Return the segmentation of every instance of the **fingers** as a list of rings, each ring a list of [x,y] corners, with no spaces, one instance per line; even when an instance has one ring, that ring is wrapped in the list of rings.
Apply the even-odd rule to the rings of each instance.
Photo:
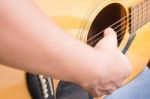
[[[110,82],[108,83],[102,84],[100,83],[90,88],[92,89],[89,89],[89,94],[90,92],[92,96],[96,98],[106,95],[108,95],[112,94],[115,90],[121,87],[121,84],[118,85],[116,82]]]
[[[104,33],[104,37],[106,40],[107,44],[109,44],[111,46],[117,47],[117,36],[115,31],[111,28],[107,28]]]
[[[95,89],[89,91],[91,95],[95,98],[99,98],[105,95],[111,94],[107,91],[102,90],[97,87],[93,88]]]
[[[115,36],[117,36],[115,31],[111,28],[107,28],[106,30],[105,28],[104,35],[105,37],[108,36],[115,38],[117,37]]]
[[[117,36],[115,31],[111,28],[107,28],[104,32],[104,38],[102,39],[97,43],[96,48],[100,48],[107,49],[105,48],[109,49],[113,48],[117,48]]]
[[[93,97],[98,98],[99,98],[105,95],[109,95],[113,93],[116,89],[117,88],[113,89],[106,89],[108,90],[104,89],[103,89],[96,87],[95,90],[94,90],[90,92]]]

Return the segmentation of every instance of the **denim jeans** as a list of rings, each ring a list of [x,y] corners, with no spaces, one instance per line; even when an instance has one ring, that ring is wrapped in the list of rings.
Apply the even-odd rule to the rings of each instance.
[[[106,97],[104,98],[107,99],[150,99],[150,69],[147,67],[146,67],[143,72],[130,82],[121,88],[115,91],[113,94]]]

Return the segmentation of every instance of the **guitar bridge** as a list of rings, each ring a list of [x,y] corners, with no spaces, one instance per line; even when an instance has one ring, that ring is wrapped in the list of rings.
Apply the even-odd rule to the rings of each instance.
[[[27,77],[27,83],[28,89],[32,98],[33,99],[55,99],[54,91],[53,80],[50,78],[46,77],[42,75],[38,75],[28,74],[27,75],[26,79]]]

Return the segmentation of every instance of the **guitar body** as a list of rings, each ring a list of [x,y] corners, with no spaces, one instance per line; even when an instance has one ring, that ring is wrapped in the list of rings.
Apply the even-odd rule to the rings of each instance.
[[[88,39],[95,35],[102,30],[124,17],[129,15],[130,13],[130,7],[142,1],[143,0],[34,0],[38,7],[59,26],[63,29],[68,33],[78,39],[86,43]],[[132,40],[131,41],[129,40],[132,34],[130,30],[130,24],[129,22],[131,21],[129,17],[127,17],[125,23],[119,27],[121,28],[124,27],[124,33],[122,33],[121,37],[118,37],[119,49],[122,50],[120,51],[125,50],[125,54],[128,58],[132,66],[133,70],[132,74],[131,75],[127,80],[126,78],[125,84],[136,77],[144,68],[148,63],[150,59],[150,23],[148,23],[144,25],[136,31],[136,35],[134,35]],[[27,81],[26,73],[22,71],[6,67],[2,65],[0,65],[0,98],[3,99],[30,99],[32,98],[29,92]],[[55,90],[57,85],[57,81],[54,81],[55,88]]]

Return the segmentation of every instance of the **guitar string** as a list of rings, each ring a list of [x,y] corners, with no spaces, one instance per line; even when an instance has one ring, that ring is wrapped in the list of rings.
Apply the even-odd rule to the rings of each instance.
[[[101,34],[100,32],[97,36]],[[129,19],[128,18],[128,20],[129,20]],[[118,29],[118,26],[117,27]],[[102,30],[102,32],[103,32],[103,31]]]
[[[128,16],[126,16],[116,22],[109,26],[110,27],[114,26],[120,22],[125,19],[129,16],[130,16],[131,12]],[[87,40],[86,42],[88,42],[96,37],[105,31],[105,29],[103,30],[92,37]],[[129,2],[129,5],[134,5],[134,2],[130,1],[132,2]]]
[[[92,45],[104,37],[101,37],[94,40],[94,41],[89,44],[90,45]],[[118,37],[125,33],[126,31],[127,30],[123,31],[121,31],[123,32],[116,36]],[[118,39],[118,41],[122,39],[124,37],[122,37]],[[132,27],[129,27],[130,30]],[[135,28],[134,31],[136,30]],[[130,22],[129,24],[131,24]],[[127,26],[126,25],[126,27],[127,27]],[[117,32],[116,31],[116,33],[117,33]]]
[[[115,29],[116,29],[123,24],[129,20],[130,18],[129,18],[128,17],[135,13],[136,12],[141,8],[142,8],[144,7],[141,7],[137,9],[133,12],[124,17],[118,21],[108,27],[113,27],[113,26],[127,18],[128,20],[126,20],[120,24],[115,27]],[[86,41],[88,42],[92,40],[93,39],[98,36],[105,31],[105,29],[95,35]],[[147,6],[149,4],[148,2]],[[150,8],[148,7],[149,8],[145,8],[146,9]],[[140,10],[140,11],[144,12],[141,10]],[[140,14],[140,13],[139,12],[139,14]]]
[[[101,37],[97,39],[90,43],[89,45],[92,45],[104,37]],[[123,32],[116,37],[118,37],[125,33],[126,31],[127,30],[123,31],[121,31]],[[118,39],[118,41],[122,39],[124,37],[122,37]],[[129,29],[131,28],[130,26]],[[131,24],[131,23],[130,22],[130,24]],[[135,28],[135,30],[136,30],[136,29]]]
[[[149,13],[148,13],[148,17],[147,18],[148,18],[148,22],[150,20],[150,18],[149,18]],[[137,21],[138,19],[137,20],[131,21],[131,23],[129,23],[129,26],[132,22]],[[124,33],[119,34],[117,37],[118,37]],[[143,13],[143,15],[147,14],[146,12]],[[121,40],[122,38],[118,39],[118,41]],[[139,23],[141,23],[142,21],[141,19]],[[129,27],[130,30],[132,27]],[[121,31],[121,29],[118,31],[117,32]],[[122,32],[126,32],[126,30]],[[140,15],[142,15],[141,13]],[[134,30],[135,31],[136,29]],[[148,9],[149,7],[147,9]],[[126,27],[128,27],[126,26]],[[149,10],[150,11],[150,10]],[[143,11],[142,12],[143,12]],[[148,12],[148,11],[147,11]]]
[[[132,21],[127,25],[122,28],[115,33],[117,33],[124,29],[129,25],[133,23],[133,22],[138,20],[138,17],[136,20]],[[102,37],[100,38],[98,38],[94,40],[94,41],[89,44],[90,45],[94,44],[96,42],[102,38],[104,38]],[[123,32],[116,36],[118,37],[125,33],[126,31],[127,30],[123,31],[121,31]],[[139,17],[143,16],[144,15],[148,13],[144,12],[143,15],[141,13]],[[141,19],[139,23],[143,22],[142,21]],[[133,28],[131,27],[133,26],[129,27],[129,29]],[[135,15],[138,14],[137,12]],[[135,28],[134,32],[136,30]],[[147,19],[149,16],[148,14],[148,16]],[[118,41],[120,40],[119,38]],[[143,12],[143,11],[142,10],[142,12]],[[129,20],[129,19],[128,18],[128,20]],[[122,38],[121,37],[121,39],[122,39]]]
[[[128,24],[126,25],[116,32],[117,33],[122,30],[133,22],[135,21],[136,20],[132,21]],[[101,39],[103,37],[99,38],[98,38],[89,44],[90,45],[91,45],[97,41],[97,39]],[[119,33],[121,34],[117,35],[117,37],[118,37],[124,33]],[[127,18],[129,19],[124,22],[124,23],[131,19],[132,18]],[[145,12],[143,13],[145,16],[146,13]],[[138,14],[143,15],[139,13],[138,13],[135,14]],[[115,27],[116,30],[118,27],[117,25],[117,28]],[[131,29],[131,27],[128,28]],[[124,32],[127,30],[123,31]],[[98,34],[99,35],[102,33]],[[140,21],[142,21],[141,19]],[[145,9],[146,9],[146,8],[145,7]],[[148,8],[147,7],[147,9],[148,9]],[[142,10],[142,12],[143,12],[143,11]],[[141,16],[140,15],[140,17],[141,17]],[[138,19],[137,18],[137,20],[138,20]],[[121,25],[120,24],[120,26],[121,26]],[[103,30],[103,32],[104,32],[104,31]],[[121,37],[121,39],[122,39],[122,38]]]
[[[142,7],[139,8],[132,13],[131,13],[127,16],[124,17],[118,21],[108,27],[111,27],[115,25],[123,20],[127,18],[135,12],[139,10],[140,8],[144,8]],[[86,41],[88,42],[99,35],[105,31],[105,29],[95,35]],[[149,3],[148,1],[147,6]],[[118,27],[118,26],[117,25],[117,27]]]
[[[148,22],[147,23],[143,23],[143,21],[143,19],[138,22],[141,24],[137,25],[137,27],[132,30],[135,31],[139,28],[142,27],[143,24],[144,24],[144,25],[148,23]],[[130,25],[139,19],[137,17],[136,20],[130,21],[132,22],[128,24]],[[144,17],[143,16],[144,15],[147,14],[147,12],[144,12],[143,15],[142,14],[141,13],[139,17],[142,17],[140,16]],[[150,17],[149,13],[147,17],[148,18],[147,22],[148,21],[150,21],[149,15]],[[128,28],[129,29],[133,28],[132,27],[132,26]],[[119,35],[123,33],[120,33],[117,37],[121,36]],[[121,30],[120,29],[119,31],[116,32],[122,31]],[[123,31],[123,32],[127,32],[125,31]],[[132,33],[131,35],[133,35]],[[119,38],[118,40],[120,40]],[[140,25],[140,26],[139,27],[139,25]],[[127,26],[126,25],[126,27],[127,27]],[[121,39],[122,39],[122,38],[121,37]]]
[[[104,37],[101,37],[94,40],[94,41],[89,44],[90,45],[92,45]],[[125,33],[126,31],[127,30],[123,31],[121,31],[123,32],[116,36],[118,37]],[[118,39],[118,41],[122,39],[124,37],[122,37]],[[115,33],[117,33],[122,30],[120,28],[120,30]],[[127,28],[129,29],[133,28],[131,27]],[[134,29],[134,31],[136,30],[138,29]],[[126,25],[124,28],[127,27]],[[150,16],[149,14],[148,18]],[[130,22],[129,24],[131,24]],[[122,27],[122,29],[123,29],[123,28]],[[132,35],[132,34],[131,33],[131,35]]]

